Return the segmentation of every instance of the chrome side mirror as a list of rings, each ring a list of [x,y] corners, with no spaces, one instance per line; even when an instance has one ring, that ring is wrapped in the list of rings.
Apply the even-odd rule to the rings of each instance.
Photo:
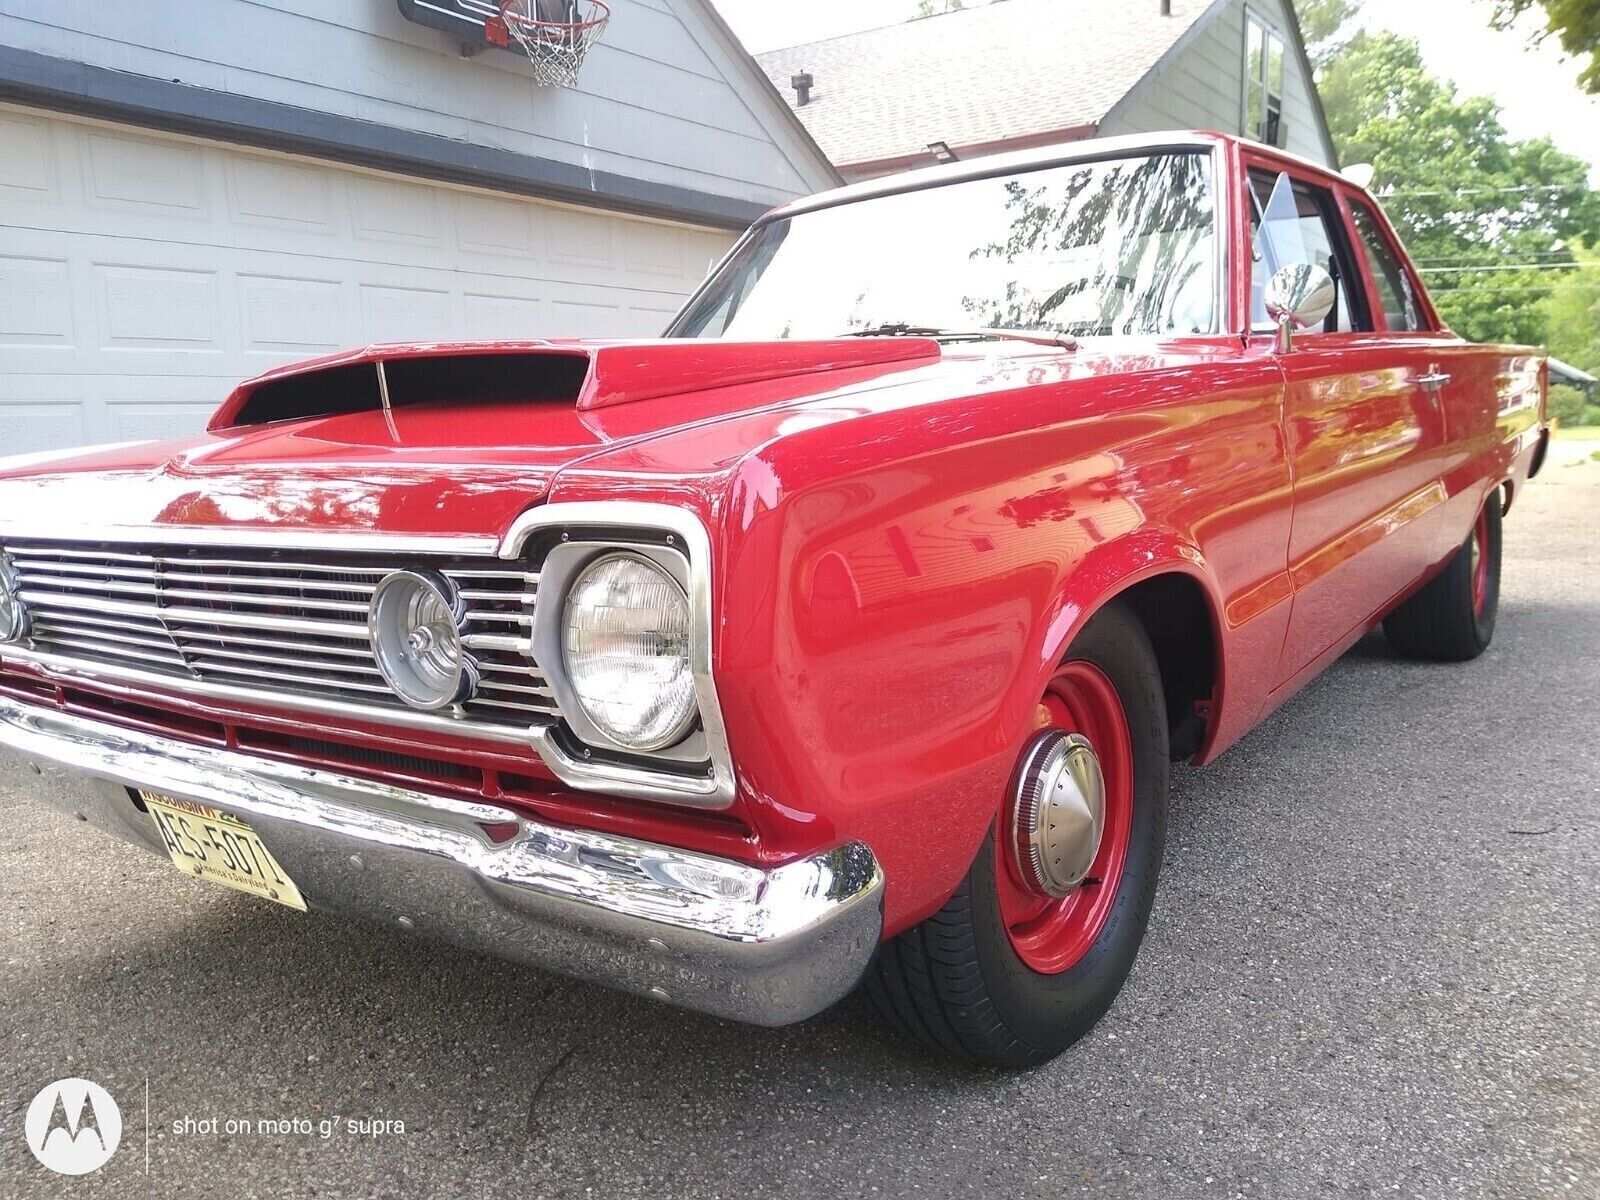
[[[1315,327],[1323,322],[1332,310],[1337,298],[1337,289],[1334,281],[1327,271],[1315,264],[1297,264],[1280,268],[1266,284],[1264,302],[1268,316],[1278,324],[1280,352],[1288,352],[1292,347],[1294,332]]]

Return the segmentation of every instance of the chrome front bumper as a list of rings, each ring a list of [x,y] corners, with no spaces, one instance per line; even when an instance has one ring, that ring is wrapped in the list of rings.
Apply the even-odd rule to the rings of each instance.
[[[0,747],[84,773],[82,780],[49,779],[41,798],[111,833],[166,856],[153,822],[129,797],[132,786],[212,805],[242,817],[260,834],[312,907],[355,916],[730,1019],[779,1026],[812,1016],[849,992],[865,970],[881,935],[882,875],[870,850],[859,842],[772,870],[618,837],[548,826],[493,804],[438,797],[351,777],[137,733],[0,697]],[[517,827],[510,840],[494,841],[483,826]]]

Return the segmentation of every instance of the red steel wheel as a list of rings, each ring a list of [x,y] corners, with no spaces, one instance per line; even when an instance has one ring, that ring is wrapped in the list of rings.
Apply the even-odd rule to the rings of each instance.
[[[1126,862],[1133,816],[1134,754],[1127,719],[1115,686],[1102,669],[1087,661],[1075,660],[1062,664],[1048,684],[1038,709],[1036,728],[1080,735],[1092,750],[1103,785],[1103,803],[1098,842],[1085,875],[1066,895],[1055,895],[1041,887],[1020,862],[1016,848],[998,856],[1005,865],[994,873],[1001,917],[1013,949],[1028,968],[1042,975],[1057,975],[1075,966],[1096,942],[1114,906]]]
[[[867,978],[868,996],[888,1025],[928,1046],[1006,1070],[1038,1066],[1083,1037],[1110,1008],[1134,963],[1152,910],[1165,836],[1169,741],[1163,676],[1145,628],[1133,609],[1115,601],[1100,609],[1078,632],[1060,665],[1052,669],[1006,786],[967,873],[940,910],[883,944]]]
[[[1488,600],[1490,563],[1490,531],[1489,506],[1497,502],[1497,498],[1493,498],[1481,509],[1475,523],[1470,544],[1471,576],[1471,599],[1474,616],[1482,617]]]

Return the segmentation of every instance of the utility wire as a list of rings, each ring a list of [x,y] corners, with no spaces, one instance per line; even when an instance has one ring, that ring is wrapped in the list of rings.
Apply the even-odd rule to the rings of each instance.
[[[1423,190],[1407,190],[1375,193],[1382,199],[1401,197],[1450,197],[1473,194],[1487,195],[1506,194],[1525,194],[1535,192],[1581,190],[1586,192],[1594,189],[1585,181],[1565,184],[1545,185],[1523,185],[1500,187],[1465,187],[1453,189]]]
[[[1426,274],[1446,274],[1484,272],[1500,272],[1513,271],[1530,272],[1555,270],[1560,271],[1576,271],[1589,264],[1573,262],[1567,263],[1521,264],[1497,264],[1477,266],[1419,266],[1419,270]]]
[[[1429,289],[1433,295],[1451,294],[1457,292],[1477,294],[1512,292],[1600,291],[1600,282],[1595,284],[1504,286],[1484,288],[1465,285]]]

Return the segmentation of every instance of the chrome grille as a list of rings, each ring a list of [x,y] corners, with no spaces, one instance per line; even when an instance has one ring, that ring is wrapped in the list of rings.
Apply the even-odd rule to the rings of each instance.
[[[481,687],[456,715],[469,723],[520,726],[549,723],[557,709],[546,679],[530,655],[538,573],[512,560],[359,552],[326,554],[226,547],[156,547],[18,540],[3,543],[19,576],[20,594],[32,617],[31,647],[90,665],[122,666],[250,689],[272,699],[311,694],[384,710],[407,709],[384,682],[369,647],[366,619],[369,599],[381,578],[395,570],[424,567],[441,572],[456,584],[468,610],[463,641],[481,669]]]

